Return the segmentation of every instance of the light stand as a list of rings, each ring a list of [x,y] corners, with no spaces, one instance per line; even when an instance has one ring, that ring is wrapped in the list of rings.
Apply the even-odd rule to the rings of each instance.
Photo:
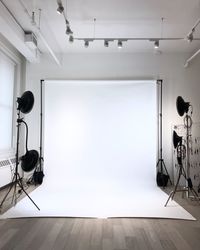
[[[162,121],[162,84],[163,80],[157,80],[157,84],[160,86],[159,107],[160,111],[159,109],[159,150],[158,161],[156,166],[158,170],[157,175],[157,185],[160,186],[165,187],[167,184],[168,180],[168,178],[172,186],[172,182],[168,173],[164,160],[162,156]],[[163,168],[164,169],[167,175],[166,176],[163,172]],[[160,173],[159,171],[160,168]]]
[[[191,104],[189,102],[185,102],[181,96],[178,96],[176,102],[177,110],[179,115],[182,116],[185,114],[184,121],[184,125],[186,129],[186,150],[187,148],[186,154],[187,158],[186,167],[187,176],[188,180],[192,183],[190,176],[190,143],[191,135],[192,119],[191,117],[193,112],[193,108]],[[187,187],[188,192],[187,193],[187,197],[189,197],[189,193],[190,189],[188,188]],[[193,197],[197,198],[199,196],[197,194],[197,197],[195,196]],[[189,113],[189,110],[191,115],[187,114]]]
[[[179,137],[176,133],[174,130],[173,136],[173,140],[174,146],[177,150],[177,159],[179,167],[179,171],[177,181],[173,191],[171,191],[167,200],[165,204],[165,208],[166,207],[171,197],[172,201],[176,192],[187,192],[190,190],[193,194],[197,201],[198,200],[199,202],[199,198],[197,192],[194,190],[192,182],[190,178],[187,178],[186,172],[184,168],[182,162],[183,157],[184,159],[185,151],[185,147],[186,146],[182,145],[182,137]],[[181,177],[182,175],[187,183],[187,187],[183,189],[178,189],[178,185]]]
[[[197,201],[199,201],[198,193],[194,190],[191,178],[190,177],[190,158],[189,141],[191,136],[190,129],[192,125],[192,118],[188,114],[190,106],[192,109],[192,107],[189,102],[185,102],[181,96],[178,96],[176,102],[177,111],[180,116],[182,116],[186,113],[184,120],[184,125],[186,128],[186,148],[182,143],[182,137],[178,136],[174,130],[173,137],[173,142],[174,146],[177,150],[177,159],[179,167],[179,172],[176,184],[173,191],[170,193],[167,201],[165,205],[166,207],[170,198],[172,198],[173,199],[176,192],[180,192],[186,191],[189,198],[189,191],[191,191]],[[186,182],[187,186],[183,189],[177,190],[181,175],[182,176],[183,176]],[[182,161],[185,155],[185,151],[187,160],[186,165],[186,172],[184,168]],[[191,113],[192,115],[192,110]]]
[[[35,206],[38,210],[40,210],[39,208],[25,190],[23,186],[23,183],[18,171],[19,163],[20,159],[19,158],[19,142],[20,126],[22,122],[26,124],[27,127],[27,125],[20,116],[20,110],[24,113],[28,113],[32,109],[34,100],[33,95],[30,91],[26,91],[22,96],[22,97],[17,99],[18,104],[17,121],[17,133],[16,152],[16,165],[14,174],[9,188],[8,191],[4,197],[0,204],[0,209],[1,209],[7,197],[13,188],[14,188],[12,199],[11,203],[17,204],[17,194],[16,196],[17,190],[17,184],[20,188],[22,192],[23,191],[30,200]],[[28,151],[27,149],[27,152],[25,156],[24,157],[25,161],[24,162],[32,167],[35,163],[37,160],[35,155],[34,150]],[[29,161],[27,161],[27,153],[29,154]],[[27,148],[27,137],[26,139],[26,150]]]

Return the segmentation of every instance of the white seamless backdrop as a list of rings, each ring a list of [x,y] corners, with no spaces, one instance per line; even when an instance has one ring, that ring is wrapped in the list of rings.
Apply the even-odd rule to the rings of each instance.
[[[156,93],[156,81],[45,81],[45,103],[44,122],[45,126],[44,145],[45,171],[45,182],[48,186],[53,184],[57,189],[62,188],[71,184],[74,188],[78,186],[83,188],[87,186],[88,190],[93,189],[106,191],[112,187],[119,190],[127,187],[132,188],[139,186],[143,186],[155,185],[156,165],[156,140],[157,136]]]

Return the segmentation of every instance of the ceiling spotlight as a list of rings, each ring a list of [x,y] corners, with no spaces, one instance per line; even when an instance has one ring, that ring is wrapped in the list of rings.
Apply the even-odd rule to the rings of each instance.
[[[105,40],[104,42],[104,46],[107,47],[109,47],[109,43],[108,40]]]
[[[74,38],[71,34],[69,37],[69,42],[72,43],[74,42]]]
[[[187,36],[187,40],[188,42],[192,42],[194,38],[193,36],[193,32],[189,33]]]
[[[154,44],[154,48],[157,49],[159,48],[159,40],[155,40]]]
[[[122,48],[122,41],[120,40],[118,40],[118,47],[119,49]]]
[[[69,26],[69,21],[67,19],[65,20],[66,26]]]
[[[60,4],[57,9],[57,13],[60,14],[62,14],[64,10],[64,7]]]
[[[85,40],[84,43],[85,48],[88,48],[89,46],[89,41],[87,40]]]
[[[73,34],[72,30],[70,29],[69,25],[67,25],[66,32],[67,35]]]
[[[35,17],[35,13],[33,11],[32,13],[31,19],[31,23],[34,27],[36,24]]]

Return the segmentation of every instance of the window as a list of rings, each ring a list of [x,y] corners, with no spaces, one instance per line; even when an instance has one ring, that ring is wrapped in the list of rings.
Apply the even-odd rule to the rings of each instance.
[[[9,150],[12,148],[12,144],[13,124],[13,102],[15,74],[15,63],[8,57],[3,53],[0,50],[0,151],[4,151]]]

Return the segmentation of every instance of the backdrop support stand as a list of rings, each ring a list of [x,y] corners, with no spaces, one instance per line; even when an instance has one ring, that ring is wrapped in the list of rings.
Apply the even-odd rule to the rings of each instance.
[[[42,144],[43,132],[43,84],[44,80],[43,79],[41,80],[40,81],[41,92],[40,97],[40,103],[41,107],[40,114],[40,149],[39,164],[42,177],[42,180],[44,176],[42,167],[42,163],[44,160],[43,156],[42,155],[42,146],[43,142]]]
[[[164,160],[162,156],[162,124],[162,86],[163,80],[159,79],[158,81],[157,79],[157,83],[160,87],[159,106],[159,152],[158,156],[159,156],[156,166],[159,172],[159,168],[160,169],[162,184],[161,186],[165,187],[164,182],[164,175],[163,171],[164,169],[169,178],[169,180],[172,186],[172,182],[168,173]]]
[[[44,176],[43,169],[43,164],[42,164],[44,160],[42,154],[42,145],[43,127],[43,99],[42,101],[43,94],[43,84],[44,80],[40,80],[40,138],[39,155],[39,163],[37,167],[36,167],[31,179],[31,180],[35,185],[39,184],[41,185],[43,181]]]

